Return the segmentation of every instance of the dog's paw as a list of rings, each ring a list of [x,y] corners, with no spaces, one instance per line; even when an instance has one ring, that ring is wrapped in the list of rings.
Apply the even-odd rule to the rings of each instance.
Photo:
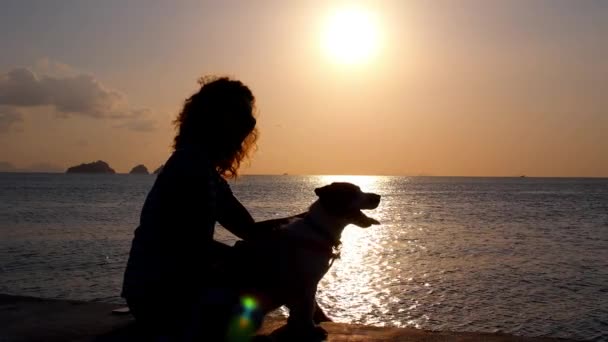
[[[287,325],[286,325],[274,331],[271,335],[276,341],[303,342],[319,342],[326,341],[328,334],[326,330],[319,326],[315,326],[308,329],[301,329],[291,328]]]
[[[326,330],[319,326],[316,326],[310,329],[294,331],[292,332],[291,341],[306,342],[319,342],[324,341],[328,338],[328,334]]]
[[[313,330],[311,332],[311,336],[312,340],[317,341],[322,341],[326,340],[328,336],[328,332],[323,328],[320,326],[315,326]]]
[[[314,313],[313,321],[315,324],[319,324],[325,322],[333,322],[333,320],[325,314],[326,313],[317,306],[317,308]]]

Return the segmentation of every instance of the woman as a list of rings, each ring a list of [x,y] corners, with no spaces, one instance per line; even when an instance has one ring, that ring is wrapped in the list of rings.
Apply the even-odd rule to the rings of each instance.
[[[141,214],[139,227],[135,231],[124,279],[122,294],[139,324],[150,334],[183,338],[195,334],[201,325],[206,337],[221,336],[235,295],[228,280],[217,271],[217,264],[229,257],[230,248],[213,241],[214,227],[217,221],[242,240],[262,237],[266,227],[272,227],[276,221],[255,225],[252,217],[233,195],[225,179],[235,177],[242,162],[253,150],[257,135],[255,113],[255,99],[249,88],[239,81],[226,78],[206,78],[200,80],[201,89],[186,100],[182,110],[175,121],[177,132],[174,141],[174,151],[163,167],[146,199]]]

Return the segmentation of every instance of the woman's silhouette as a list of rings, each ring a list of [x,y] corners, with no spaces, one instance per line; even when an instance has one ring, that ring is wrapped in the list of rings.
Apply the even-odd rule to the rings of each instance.
[[[138,323],[148,334],[185,338],[184,334],[200,334],[201,326],[208,340],[216,340],[222,333],[236,292],[230,289],[234,287],[218,270],[217,264],[228,258],[230,248],[215,242],[212,238],[216,221],[243,240],[261,236],[275,224],[254,224],[253,218],[233,195],[225,179],[236,177],[241,162],[253,151],[257,135],[255,113],[255,99],[249,88],[239,81],[223,77],[200,79],[201,89],[186,100],[182,110],[175,121],[177,132],[174,141],[174,151],[164,165],[145,201],[141,214],[140,223],[135,232],[125,274],[122,293]]]

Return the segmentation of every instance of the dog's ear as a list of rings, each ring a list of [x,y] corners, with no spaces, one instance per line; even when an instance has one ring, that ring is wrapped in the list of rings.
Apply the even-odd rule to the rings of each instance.
[[[351,191],[353,186],[347,183],[334,183],[315,189],[315,194],[319,197],[319,201],[326,210],[334,215],[343,215],[352,208],[352,204],[353,196]]]

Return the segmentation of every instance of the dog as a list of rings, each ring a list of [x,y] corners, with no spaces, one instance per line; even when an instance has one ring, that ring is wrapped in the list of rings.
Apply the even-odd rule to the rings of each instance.
[[[258,328],[266,314],[284,305],[289,309],[289,317],[286,326],[280,329],[280,339],[293,341],[298,340],[323,340],[327,335],[326,331],[317,324],[325,315],[318,306],[315,299],[318,284],[329,269],[337,256],[341,235],[345,227],[351,224],[364,228],[379,224],[378,221],[365,215],[361,210],[369,210],[377,208],[380,202],[381,195],[363,192],[358,186],[348,183],[333,183],[314,190],[318,198],[310,207],[307,213],[293,218],[291,222],[279,228],[268,238],[263,241],[236,243],[235,248],[239,249],[239,268],[243,270],[240,283],[242,287],[242,298],[251,298],[255,299],[258,316]]]

